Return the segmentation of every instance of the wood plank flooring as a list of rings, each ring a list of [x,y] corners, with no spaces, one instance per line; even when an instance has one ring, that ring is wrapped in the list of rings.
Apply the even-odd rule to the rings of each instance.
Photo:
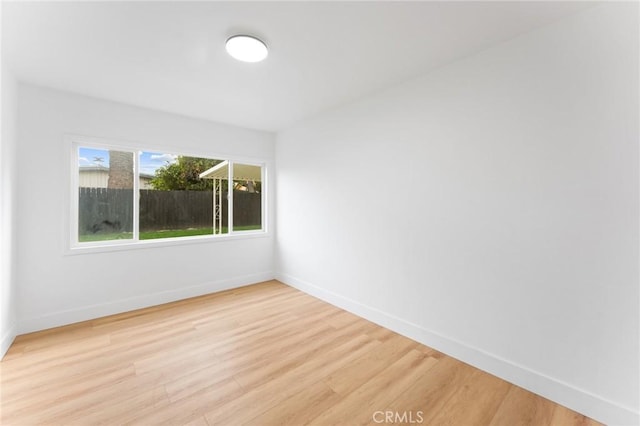
[[[438,352],[275,281],[264,283],[18,337],[0,365],[0,424],[5,425],[295,425],[309,424],[318,425],[394,424],[514,426],[518,425],[591,426],[599,423]]]

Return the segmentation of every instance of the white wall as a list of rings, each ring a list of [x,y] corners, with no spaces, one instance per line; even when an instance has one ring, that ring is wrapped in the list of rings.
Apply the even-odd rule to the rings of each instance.
[[[20,214],[17,222],[19,295],[18,321],[20,333],[36,330],[202,294],[273,278],[273,236],[113,252],[76,255],[64,254],[68,237],[64,227],[69,214],[68,193],[70,175],[69,148],[65,141],[65,134],[75,134],[143,144],[150,149],[170,149],[187,154],[232,156],[266,160],[271,167],[274,153],[274,135],[227,126],[21,84],[19,88],[18,109],[18,207]]]
[[[0,89],[1,96],[0,117],[0,256],[0,359],[2,358],[15,338],[17,332],[16,321],[16,296],[17,290],[15,268],[15,260],[16,236],[15,229],[16,193],[15,189],[16,177],[16,135],[17,84],[7,65],[2,61]]]
[[[276,148],[278,189],[277,212],[278,277],[283,281],[385,325],[597,419],[612,424],[638,424],[638,301],[638,202],[638,4],[602,5],[439,69],[413,81],[313,118],[278,134]]]

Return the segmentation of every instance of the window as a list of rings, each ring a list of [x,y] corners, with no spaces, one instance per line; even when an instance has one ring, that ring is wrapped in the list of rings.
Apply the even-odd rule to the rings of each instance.
[[[201,173],[222,162],[222,160],[144,151],[140,153],[140,178],[146,175],[149,183],[149,189],[139,189],[139,223],[140,229],[139,236],[141,240],[203,235],[213,235],[213,186],[211,181],[200,177]]]
[[[133,238],[134,204],[134,151],[119,151],[94,148],[80,148],[79,155],[78,180],[79,187],[78,198],[78,242],[87,242],[125,239],[129,240]]]
[[[234,178],[233,183],[233,231],[240,231],[262,229],[261,195],[262,191],[261,183],[262,179],[260,166],[235,163],[233,166],[233,174]]]
[[[226,232],[229,225],[227,220],[227,227],[223,227],[223,217],[231,218],[233,232],[256,230],[262,229],[262,186],[263,178],[261,166],[223,161],[200,175],[204,178],[213,181],[214,195],[213,203],[215,209],[223,206],[224,195],[228,190],[226,184],[231,177],[233,191],[229,192],[232,201],[231,205],[232,215],[227,211],[228,207],[220,214],[216,214],[217,219],[214,223],[214,231]]]
[[[171,153],[162,151],[115,148],[97,143],[84,144],[72,143],[75,168],[73,184],[75,194],[72,204],[72,248],[136,243],[145,240],[162,240],[193,237],[205,238],[264,231],[264,165]]]

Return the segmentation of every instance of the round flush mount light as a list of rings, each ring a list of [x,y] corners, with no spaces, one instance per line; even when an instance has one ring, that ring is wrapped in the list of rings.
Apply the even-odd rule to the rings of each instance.
[[[267,45],[259,39],[255,37],[247,35],[235,35],[226,40],[226,50],[232,57],[240,61],[247,62],[258,62],[264,60],[268,54]]]

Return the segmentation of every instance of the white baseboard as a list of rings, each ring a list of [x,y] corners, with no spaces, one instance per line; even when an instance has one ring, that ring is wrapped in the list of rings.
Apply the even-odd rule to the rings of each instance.
[[[412,339],[519,386],[610,426],[617,425],[640,425],[640,413],[599,396],[492,354],[466,344],[395,316],[283,273],[276,273],[276,279],[288,285]]]
[[[18,328],[19,334],[27,333],[79,322],[157,305],[235,288],[251,284],[274,279],[274,275],[272,271],[247,275],[205,283],[188,287],[175,289],[124,299],[67,310],[55,312],[36,317],[28,318],[19,320]]]
[[[0,341],[0,360],[2,359],[10,347],[14,340],[17,335],[17,328],[14,322],[9,328],[2,337]]]

